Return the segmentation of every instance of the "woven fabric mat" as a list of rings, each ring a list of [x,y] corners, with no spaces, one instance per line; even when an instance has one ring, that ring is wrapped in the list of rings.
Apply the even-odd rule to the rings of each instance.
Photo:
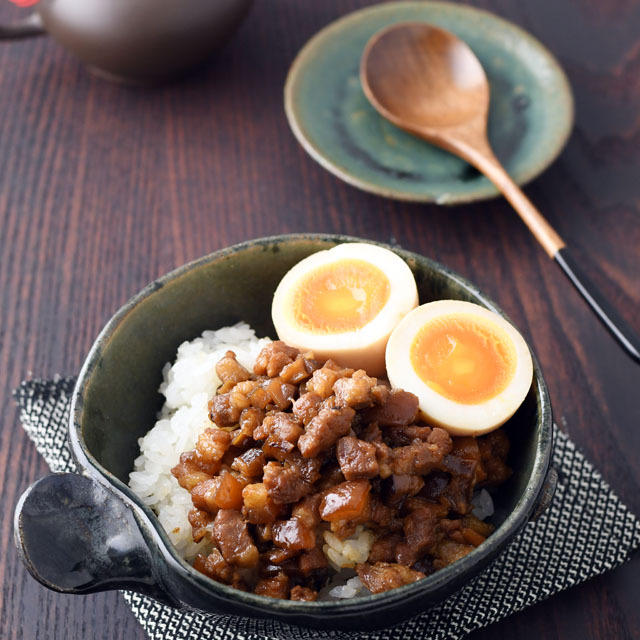
[[[444,601],[426,612],[394,627],[375,632],[349,633],[309,630],[289,626],[274,620],[257,620],[177,611],[139,594],[123,591],[123,597],[152,640],[255,640],[270,638],[298,640],[316,638],[363,640],[432,640],[457,639],[581,582],[622,564],[640,544],[640,522],[621,502],[600,475],[563,432],[556,431],[552,462],[560,476],[552,505],[537,522],[528,524],[522,532],[486,570]],[[75,378],[57,378],[50,381],[34,380],[22,383],[15,393],[23,427],[53,472],[76,471],[67,442],[67,421]]]

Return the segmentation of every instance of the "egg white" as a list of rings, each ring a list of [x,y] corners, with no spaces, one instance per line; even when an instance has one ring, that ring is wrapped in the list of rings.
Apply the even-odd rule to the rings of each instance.
[[[386,367],[389,380],[393,388],[401,388],[418,396],[421,417],[428,422],[443,427],[453,435],[481,435],[499,427],[511,417],[522,403],[532,385],[533,367],[530,351],[522,336],[512,325],[499,315],[481,306],[468,302],[452,300],[439,300],[420,306],[407,315],[396,327],[391,335],[386,348]],[[460,403],[443,396],[426,384],[414,369],[411,362],[411,346],[417,334],[424,325],[438,317],[458,314],[472,315],[491,321],[511,342],[515,351],[515,371],[506,388],[495,396],[481,403],[473,404]]]
[[[381,376],[385,374],[385,348],[391,332],[406,314],[418,305],[418,294],[414,276],[405,261],[388,249],[365,243],[344,243],[329,249],[312,254],[298,263],[286,273],[276,289],[272,304],[272,319],[279,338],[288,344],[302,350],[311,350],[319,360],[331,358],[342,366],[365,369],[370,376]],[[293,298],[301,280],[316,269],[344,259],[362,260],[369,263],[381,270],[389,279],[390,293],[387,302],[372,320],[357,329],[339,333],[321,334],[307,331],[297,325],[294,315]]]

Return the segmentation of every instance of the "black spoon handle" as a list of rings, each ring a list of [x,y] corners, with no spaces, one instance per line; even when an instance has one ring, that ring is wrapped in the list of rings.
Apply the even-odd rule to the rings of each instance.
[[[602,322],[624,349],[636,362],[640,364],[640,337],[624,320],[606,300],[585,274],[571,255],[565,246],[555,253],[554,258],[565,273]]]

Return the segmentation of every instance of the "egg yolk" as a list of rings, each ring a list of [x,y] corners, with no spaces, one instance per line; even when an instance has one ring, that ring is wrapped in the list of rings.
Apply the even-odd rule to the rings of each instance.
[[[328,334],[348,332],[365,326],[379,313],[388,301],[390,293],[390,282],[384,272],[374,265],[362,260],[354,259],[345,259],[318,267],[301,279],[296,289],[292,303],[294,320],[300,328],[313,333]]]
[[[515,349],[509,337],[501,328],[474,316],[460,314],[441,317],[433,320],[421,327],[413,341],[410,352],[412,367],[425,384],[444,397],[462,404],[479,404],[496,396],[506,388],[515,373],[516,363]]]

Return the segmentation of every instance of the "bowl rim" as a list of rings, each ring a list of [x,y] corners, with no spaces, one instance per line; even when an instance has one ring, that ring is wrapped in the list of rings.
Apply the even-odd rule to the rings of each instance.
[[[217,599],[237,605],[248,605],[254,618],[275,613],[280,615],[324,618],[329,615],[365,614],[369,611],[395,605],[408,600],[415,601],[425,592],[437,594],[463,574],[468,574],[469,580],[493,559],[526,523],[536,507],[550,464],[553,430],[550,399],[538,360],[532,350],[535,392],[542,411],[537,426],[535,457],[528,482],[515,507],[489,538],[490,546],[482,545],[458,561],[414,583],[384,592],[344,600],[305,602],[276,599],[245,592],[215,581],[197,571],[185,560],[180,557],[157,517],[128,486],[99,463],[88,450],[82,435],[83,395],[106,343],[136,305],[162,288],[164,284],[202,266],[222,260],[236,253],[262,246],[268,247],[284,242],[324,242],[328,245],[346,242],[366,242],[392,250],[408,261],[418,260],[452,279],[475,296],[481,303],[510,321],[507,315],[489,298],[472,283],[443,265],[425,256],[380,242],[341,234],[295,233],[256,238],[223,248],[189,262],[167,273],[150,283],[121,306],[100,331],[82,366],[72,395],[68,428],[68,437],[73,456],[82,472],[110,490],[130,507],[154,556],[160,555],[169,568],[206,590]],[[166,588],[163,580],[159,586]]]

